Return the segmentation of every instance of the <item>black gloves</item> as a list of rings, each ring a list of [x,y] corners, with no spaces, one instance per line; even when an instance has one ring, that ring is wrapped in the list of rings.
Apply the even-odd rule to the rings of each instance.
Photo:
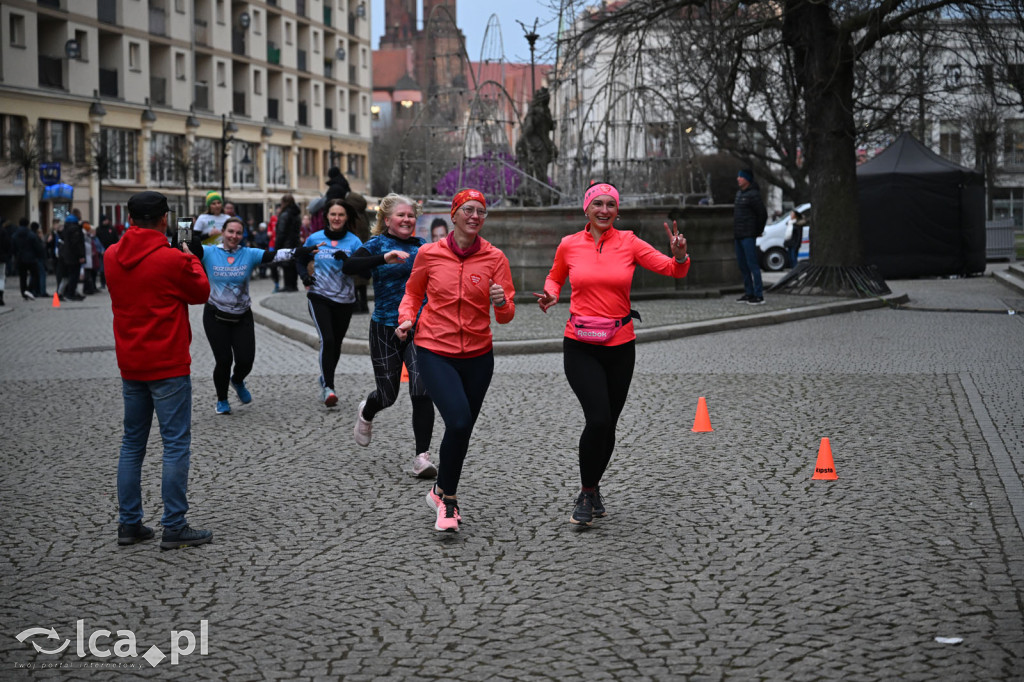
[[[310,287],[314,286],[316,281],[314,275],[305,274],[301,274],[301,280],[305,287]]]
[[[299,246],[301,247],[296,247],[293,251],[293,259],[305,259],[309,257],[313,251],[315,247]]]
[[[345,261],[349,256],[348,254],[341,250],[334,251],[333,258],[337,260]]]

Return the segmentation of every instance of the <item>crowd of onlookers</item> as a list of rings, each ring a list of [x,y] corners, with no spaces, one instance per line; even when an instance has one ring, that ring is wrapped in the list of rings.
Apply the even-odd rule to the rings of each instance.
[[[105,287],[102,253],[119,238],[125,226],[115,226],[107,216],[103,216],[98,226],[84,220],[79,209],[73,209],[64,220],[47,233],[36,223],[22,217],[17,224],[11,221],[0,221],[0,286],[0,305],[3,305],[5,275],[17,273],[20,294],[26,301],[50,295],[47,285],[49,272],[56,277],[55,292],[61,300],[79,301]],[[77,288],[82,285],[81,294]]]

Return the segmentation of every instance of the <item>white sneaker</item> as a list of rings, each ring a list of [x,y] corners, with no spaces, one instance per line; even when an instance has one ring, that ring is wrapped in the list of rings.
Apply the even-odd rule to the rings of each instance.
[[[26,290],[22,291],[22,295],[25,300],[35,300],[36,297],[30,292]]]
[[[424,452],[417,455],[414,459],[412,470],[415,476],[426,479],[436,477],[437,473],[437,467],[430,461],[430,452]]]
[[[357,411],[357,419],[354,428],[354,438],[356,443],[361,446],[365,447],[370,444],[372,435],[372,423],[364,419],[362,415],[362,411],[366,404],[365,400],[359,404]]]

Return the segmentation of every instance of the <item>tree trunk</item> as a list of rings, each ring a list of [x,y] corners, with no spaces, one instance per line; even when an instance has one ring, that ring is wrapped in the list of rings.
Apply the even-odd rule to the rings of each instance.
[[[841,35],[832,19],[828,3],[811,3],[804,0],[785,0],[783,39],[794,55],[798,80],[803,94],[807,115],[807,128],[804,132],[805,153],[812,204],[812,238],[811,263],[815,266],[859,266],[863,264],[863,251],[860,233],[856,181],[855,126],[853,115],[854,59],[849,36]]]

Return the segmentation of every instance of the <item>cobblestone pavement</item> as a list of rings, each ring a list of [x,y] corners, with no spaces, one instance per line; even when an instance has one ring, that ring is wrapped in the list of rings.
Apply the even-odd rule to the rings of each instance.
[[[369,449],[352,444],[355,405],[373,385],[369,360],[360,354],[344,355],[339,366],[340,407],[329,410],[316,402],[316,352],[257,325],[257,364],[249,383],[256,400],[226,416],[215,416],[211,354],[202,333],[199,307],[193,308],[194,408],[190,522],[216,533],[211,545],[162,553],[155,542],[117,547],[115,474],[122,407],[106,295],[60,307],[10,300],[0,318],[0,425],[5,436],[0,463],[0,496],[6,516],[0,540],[0,678],[106,679],[115,664],[135,678],[415,680],[748,680],[1018,680],[1024,677],[1024,318],[984,311],[1024,307],[1019,295],[988,278],[895,283],[918,310],[879,309],[638,345],[636,373],[619,429],[616,454],[602,486],[610,515],[583,532],[567,523],[577,482],[574,446],[583,422],[556,353],[501,356],[472,441],[459,495],[465,518],[460,534],[436,534],[423,496],[428,485],[411,477],[411,409],[405,396],[378,417]],[[155,430],[143,480],[146,522],[159,527],[159,445]],[[839,480],[811,481],[821,438],[829,437]],[[90,634],[101,653],[128,639],[133,632],[139,658],[102,657],[90,651]],[[691,433],[697,399],[706,396],[714,433]],[[185,649],[194,634],[195,650],[151,665],[141,654]]]

